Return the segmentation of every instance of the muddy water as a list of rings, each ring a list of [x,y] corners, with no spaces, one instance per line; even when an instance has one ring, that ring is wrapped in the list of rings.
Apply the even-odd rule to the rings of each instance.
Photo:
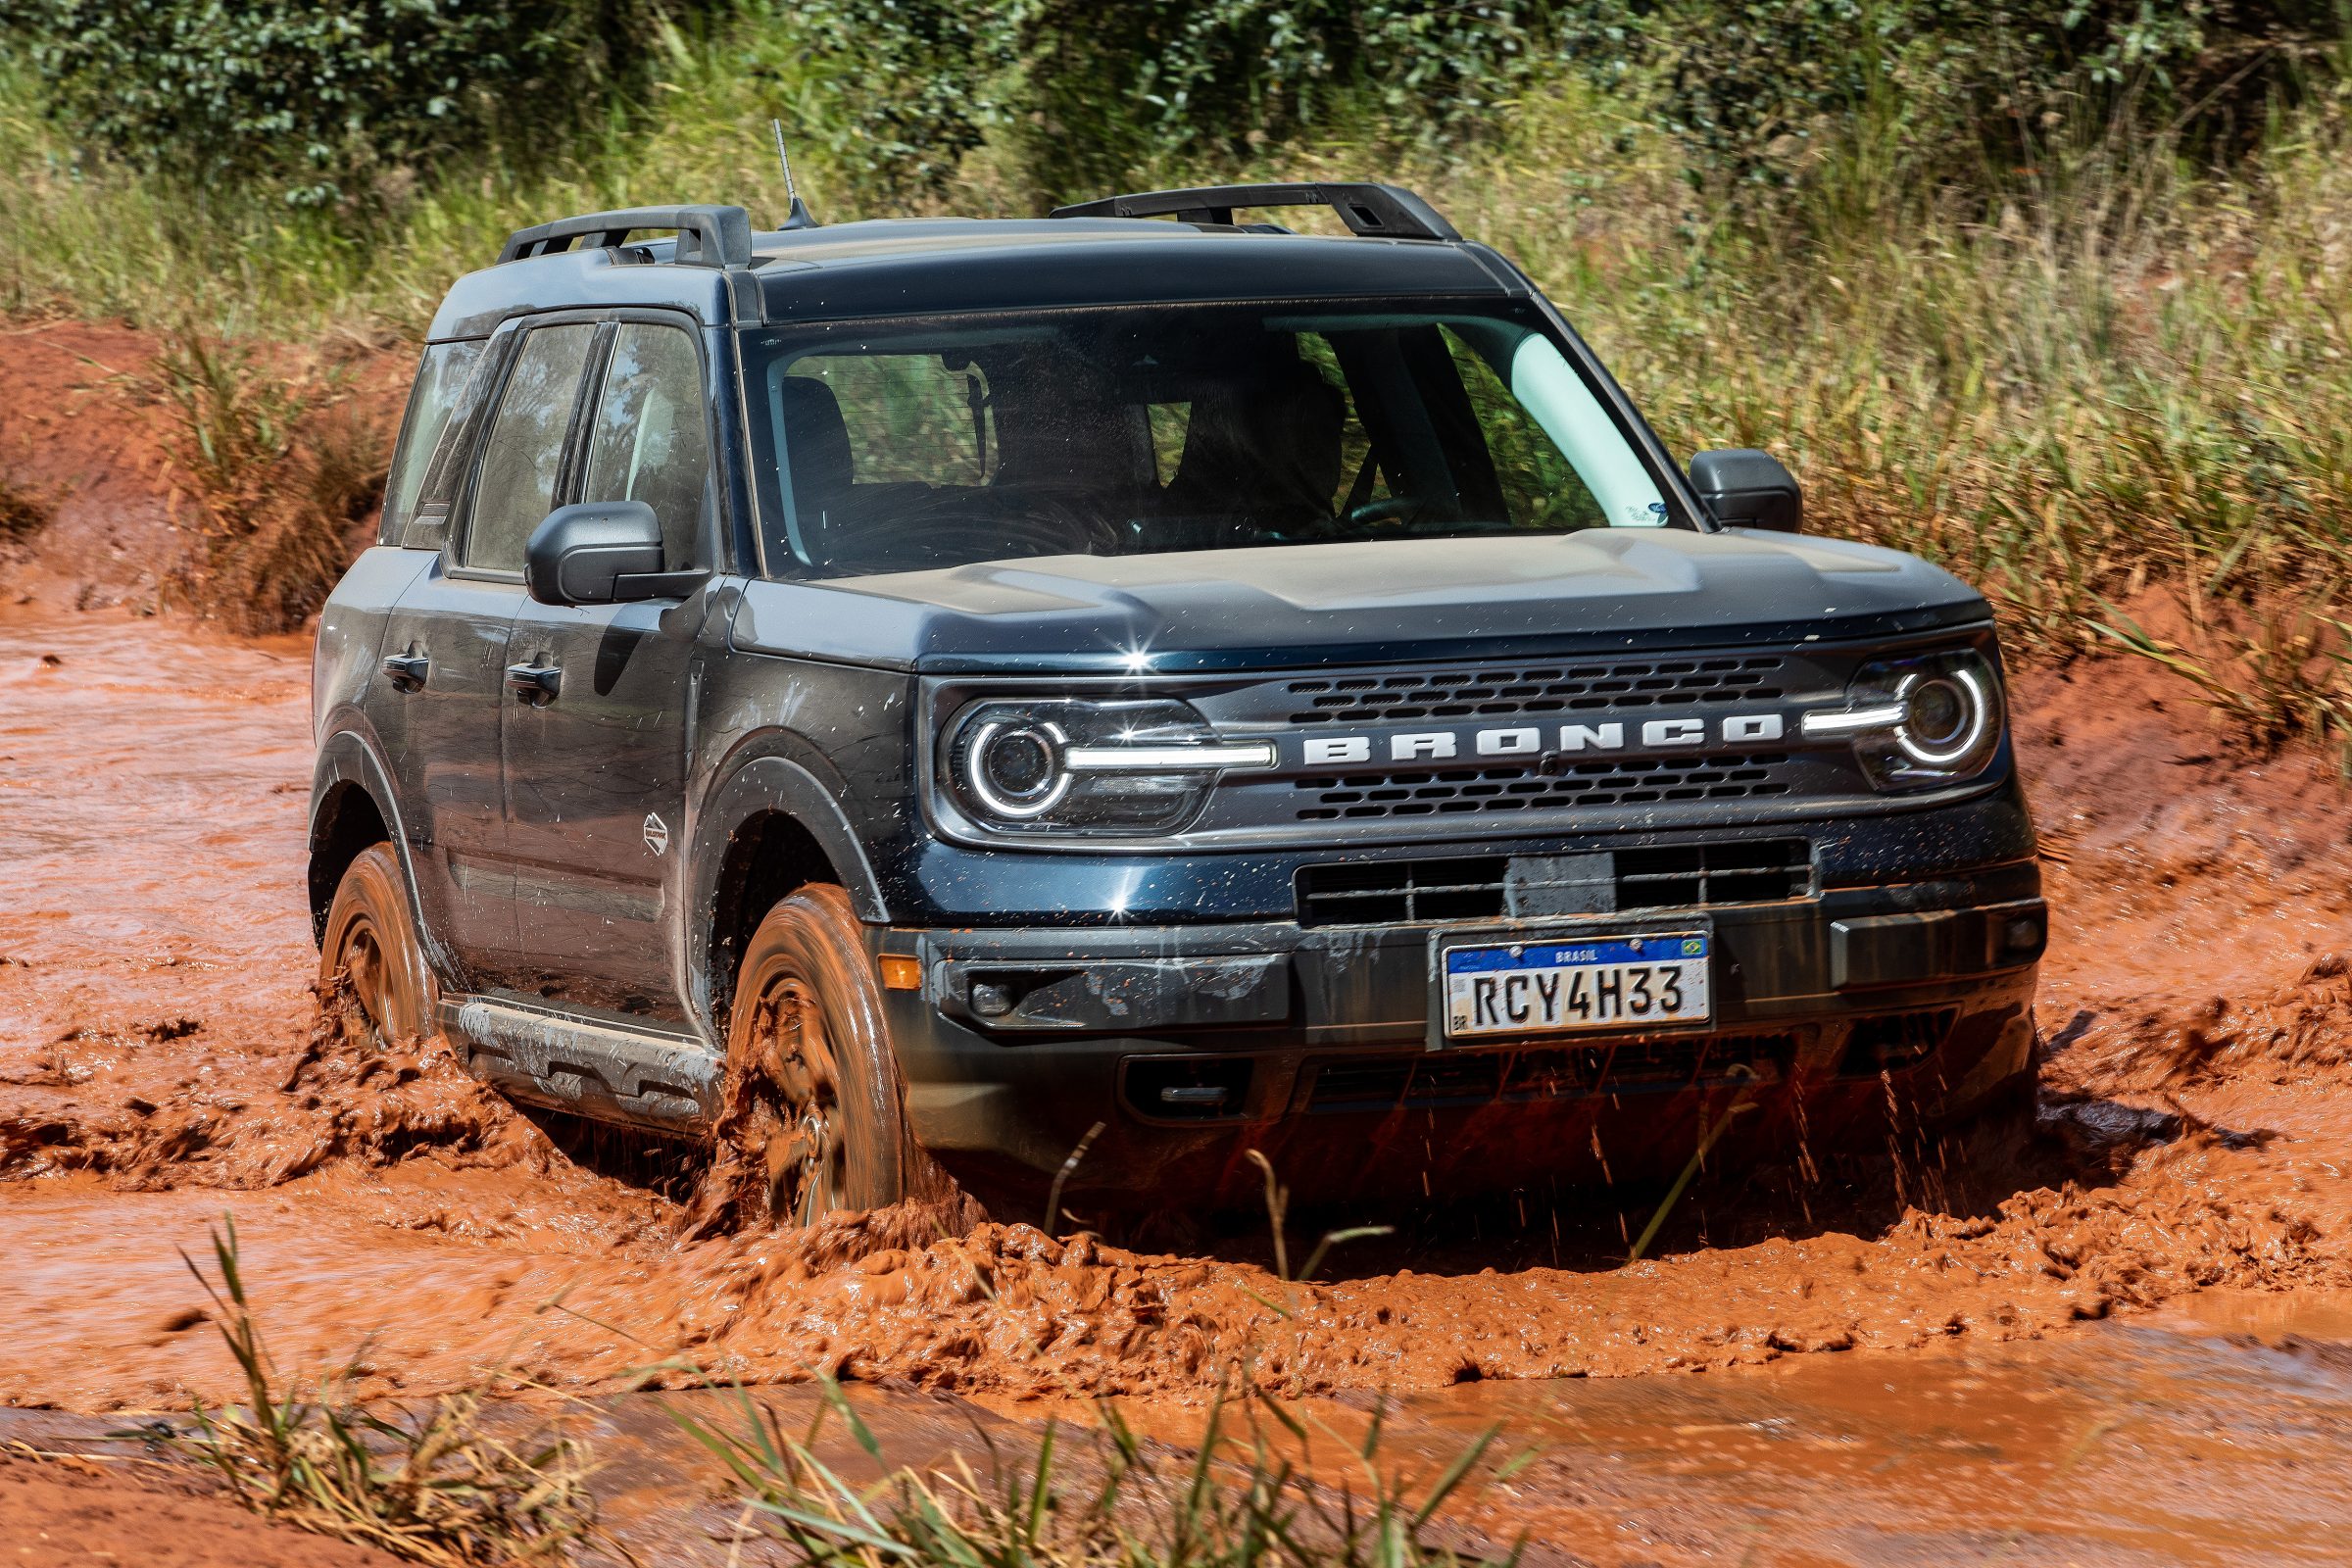
[[[234,1209],[266,1326],[289,1368],[357,1364],[363,1393],[417,1395],[503,1367],[588,1396],[706,1370],[785,1385],[817,1369],[977,1396],[1014,1417],[1107,1394],[1190,1407],[1238,1375],[1288,1396],[1402,1396],[1431,1445],[1496,1411],[1579,1454],[1529,1473],[1492,1506],[1637,1561],[1766,1517],[1797,1560],[1902,1560],[1915,1528],[1944,1561],[2009,1472],[2056,1471],[2074,1412],[2129,1407],[2145,1387],[2179,1440],[2235,1378],[2261,1431],[2302,1432],[2294,1371],[2326,1357],[2182,1340],[2145,1315],[2221,1287],[2256,1287],[2290,1299],[2352,1282],[2351,858],[2342,801],[2285,762],[2238,768],[2114,673],[2028,683],[2020,696],[2061,920],[2044,992],[2051,1092],[2036,1140],[1832,1170],[1700,1183],[1648,1260],[1624,1263],[1621,1194],[1556,1213],[1399,1214],[1406,1236],[1346,1252],[1336,1284],[1285,1287],[1248,1236],[1178,1255],[1049,1238],[1015,1223],[941,1238],[909,1214],[685,1244],[676,1205],[618,1175],[576,1164],[430,1048],[363,1059],[316,1029],[300,849],[309,761],[302,650],[220,642],[161,621],[0,612],[0,1399],[87,1410],[173,1406],[232,1385],[177,1248],[203,1254],[209,1226]],[[1897,1474],[1879,1547],[1829,1494]],[[2048,1406],[2031,1454],[1994,1461],[1967,1446]],[[1786,1518],[1736,1479],[1754,1472],[1808,1507]],[[2227,1469],[2160,1444],[2151,1475]],[[1995,1544],[2004,1560],[2037,1560],[2039,1522]],[[1656,1545],[1606,1533],[1637,1515]],[[2118,1535],[2082,1560],[2142,1547]],[[2093,1374],[2129,1361],[2131,1388]],[[1784,1444],[1779,1419],[1822,1442]],[[2245,1536],[2286,1553],[2300,1537]]]

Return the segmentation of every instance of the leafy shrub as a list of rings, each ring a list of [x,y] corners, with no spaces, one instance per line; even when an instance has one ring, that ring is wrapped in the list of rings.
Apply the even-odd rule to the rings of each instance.
[[[955,174],[959,159],[998,130],[1007,131],[1024,176],[1050,197],[1096,193],[1156,157],[1237,161],[1256,147],[1367,114],[1435,130],[1476,119],[1517,88],[1545,58],[1552,9],[1542,0],[807,0],[788,13],[840,81],[846,120],[833,130],[833,149],[881,193],[905,197],[942,188]]]
[[[1882,169],[1930,179],[1964,180],[2032,162],[2043,149],[2094,131],[2116,112],[2145,110],[2151,124],[2186,120],[2226,142],[2258,127],[2270,99],[2327,62],[2345,28],[2334,0],[2081,0],[2062,8],[2009,0],[807,0],[774,20],[808,38],[842,89],[832,150],[878,191],[902,198],[943,189],[967,152],[1002,134],[1021,175],[1048,198],[1110,188],[1154,163],[1231,164],[1310,133],[1366,128],[1385,140],[1455,143],[1565,70],[1614,89],[1639,71],[1660,78],[1662,117],[1681,141],[1693,177],[1733,185],[1784,185],[1820,161],[1824,147],[1871,154]]]
[[[289,632],[318,611],[350,560],[352,528],[381,503],[389,452],[384,430],[325,383],[280,378],[257,364],[249,347],[232,340],[213,340],[185,327],[170,336],[156,364],[156,379],[167,411],[171,457],[199,513],[194,552],[182,571],[177,590],[198,610],[247,633]]]
[[[2142,0],[2075,0],[2064,8],[2023,0],[1685,0],[1662,11],[1648,37],[1671,64],[1668,102],[1672,125],[1690,149],[1693,168],[1752,183],[1784,183],[1833,141],[1865,138],[1888,172],[1948,180],[2034,163],[2044,150],[2094,134],[2117,115],[2145,109],[2150,123],[2192,122],[2227,140],[2258,126],[2266,100],[2323,58],[2322,41],[2344,31],[2334,0],[2187,0],[2161,6]]]
[[[592,107],[644,22],[637,0],[351,0],[332,6],[286,0],[0,0],[0,17],[30,41],[26,53],[47,88],[47,107],[92,143],[134,164],[187,176],[193,191],[218,181],[265,183],[295,206],[368,204],[409,171],[499,133]]]

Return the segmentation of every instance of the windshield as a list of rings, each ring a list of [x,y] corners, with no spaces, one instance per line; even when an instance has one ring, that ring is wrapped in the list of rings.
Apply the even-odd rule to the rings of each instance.
[[[1665,525],[1669,506],[1633,446],[1530,310],[1415,311],[1218,305],[1029,313],[918,325],[848,323],[746,334],[747,390],[752,394],[766,563],[779,575],[849,575],[923,569],[1051,554],[1115,555],[1332,542]]]

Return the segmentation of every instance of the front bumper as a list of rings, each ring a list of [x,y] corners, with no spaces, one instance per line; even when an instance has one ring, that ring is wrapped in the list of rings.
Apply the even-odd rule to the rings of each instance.
[[[1934,1122],[1961,1115],[2027,1070],[2032,1035],[2030,1008],[2047,926],[2036,864],[2021,860],[1967,873],[1709,908],[1388,926],[1301,926],[1298,922],[879,931],[877,952],[915,958],[921,987],[883,993],[915,1138],[969,1187],[1035,1198],[1099,1123],[1065,1188],[1065,1203],[1225,1205],[1249,1200],[1261,1179],[1246,1151],[1263,1151],[1301,1202],[1635,1181],[1679,1170],[1732,1102],[1753,1104],[1720,1146],[1727,1161],[1775,1149],[1881,1141],[1889,1114]],[[1696,921],[1713,932],[1715,1016],[1703,1027],[1448,1045],[1433,1026],[1433,957],[1440,944],[1688,929]]]

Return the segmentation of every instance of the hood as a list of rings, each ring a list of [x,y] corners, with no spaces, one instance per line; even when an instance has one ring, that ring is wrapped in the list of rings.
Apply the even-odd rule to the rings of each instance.
[[[1900,553],[1854,543],[1735,529],[1709,534],[1678,529],[1597,529],[1564,535],[1364,542],[1118,557],[1055,556],[819,582],[751,583],[734,622],[737,647],[947,672],[1053,669],[1130,673],[1794,642],[1890,635],[1981,620],[1989,613],[1980,595],[1946,572]]]

